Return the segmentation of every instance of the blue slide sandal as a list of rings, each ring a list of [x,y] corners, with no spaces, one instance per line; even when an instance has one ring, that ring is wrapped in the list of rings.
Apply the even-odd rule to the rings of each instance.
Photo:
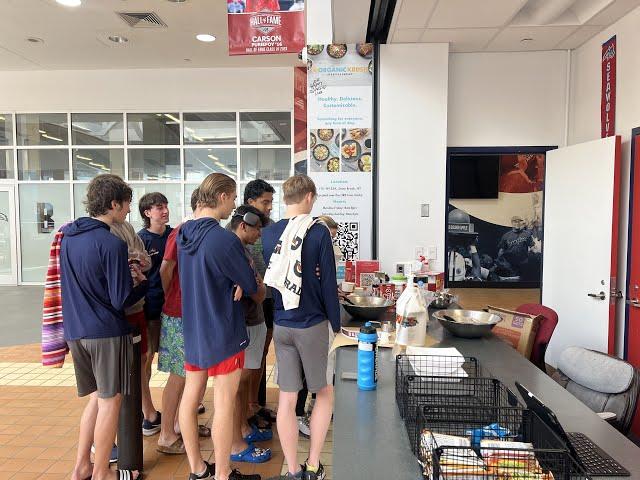
[[[234,462],[257,463],[262,463],[266,462],[271,459],[272,453],[270,449],[265,449],[259,448],[250,443],[247,449],[237,454],[231,454],[230,459]]]

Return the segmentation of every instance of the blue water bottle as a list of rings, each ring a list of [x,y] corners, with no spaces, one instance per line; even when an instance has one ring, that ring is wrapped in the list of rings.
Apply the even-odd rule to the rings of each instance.
[[[372,390],[376,389],[377,381],[377,344],[378,338],[376,330],[370,322],[366,322],[360,329],[358,336],[358,361],[357,384],[360,390]]]

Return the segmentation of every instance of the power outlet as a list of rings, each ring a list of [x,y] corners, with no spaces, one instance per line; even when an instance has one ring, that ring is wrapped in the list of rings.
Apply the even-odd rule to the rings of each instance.
[[[437,260],[437,247],[433,246],[431,246],[428,248],[427,257],[430,260]]]
[[[421,204],[421,208],[420,210],[421,216],[422,218],[426,218],[429,217],[429,204]]]

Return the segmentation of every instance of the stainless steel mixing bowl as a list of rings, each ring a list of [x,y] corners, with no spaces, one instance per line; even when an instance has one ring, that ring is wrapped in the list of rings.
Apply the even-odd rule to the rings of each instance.
[[[344,308],[351,316],[362,319],[371,320],[378,320],[385,312],[388,308],[394,304],[393,301],[381,297],[361,296],[349,295],[348,298],[353,304],[343,300],[341,303]]]
[[[433,315],[440,323],[443,327],[455,336],[466,338],[479,338],[488,334],[493,328],[498,323],[502,320],[498,315],[487,313],[488,312],[457,309],[458,310],[443,310],[435,312]]]

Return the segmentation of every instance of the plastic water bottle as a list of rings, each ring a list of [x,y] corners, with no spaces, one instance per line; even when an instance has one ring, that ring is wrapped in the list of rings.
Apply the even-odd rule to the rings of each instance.
[[[360,329],[358,336],[358,361],[357,384],[360,390],[372,390],[376,389],[377,383],[377,358],[378,338],[376,330],[370,322],[366,322]]]

